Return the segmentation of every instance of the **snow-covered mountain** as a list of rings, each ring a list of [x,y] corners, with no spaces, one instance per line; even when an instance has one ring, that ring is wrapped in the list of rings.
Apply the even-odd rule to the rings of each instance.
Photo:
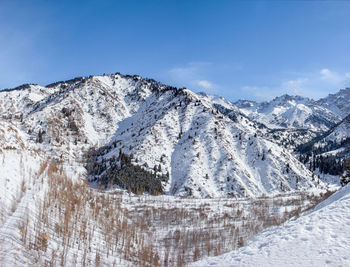
[[[185,89],[178,89],[161,84],[156,81],[135,76],[114,75],[83,77],[64,82],[58,82],[45,87],[37,85],[28,85],[0,92],[0,112],[1,120],[15,126],[23,136],[25,146],[35,151],[43,151],[52,157],[82,165],[87,160],[84,156],[93,147],[96,151],[93,165],[98,169],[88,173],[90,181],[120,182],[120,177],[111,174],[120,169],[121,153],[129,157],[131,165],[140,167],[145,174],[160,179],[164,192],[168,194],[202,197],[237,196],[254,196],[310,187],[315,187],[317,183],[312,174],[289,152],[258,134],[259,125],[237,111],[229,114],[219,107],[234,108],[223,99],[219,103]]]
[[[332,148],[326,151],[334,150],[334,143],[338,144],[337,149],[343,150],[344,141],[348,136],[348,125],[345,118],[350,114],[350,88],[340,90],[337,94],[331,94],[326,97],[316,101],[311,99],[298,96],[285,95],[277,97],[270,101],[259,103],[254,101],[242,100],[233,103],[236,108],[246,116],[255,121],[264,124],[268,129],[264,131],[267,139],[285,147],[291,151],[295,150],[303,153],[311,151],[313,144],[318,143],[317,148],[321,146],[329,146],[331,141]],[[323,139],[322,145],[318,142]]]
[[[315,170],[318,169],[318,171],[325,174],[329,174],[337,176],[341,175],[343,171],[345,161],[350,157],[350,114],[342,120],[342,121],[338,123],[328,131],[318,136],[312,140],[298,147],[298,151],[301,155],[305,164],[313,167],[311,169]],[[339,177],[334,177],[338,181],[339,183]]]
[[[321,203],[312,211],[295,220],[292,220],[280,226],[270,228],[260,233],[250,242],[245,246],[238,250],[234,251],[215,257],[207,258],[192,264],[192,266],[298,266],[349,266],[350,258],[348,251],[350,244],[350,226],[349,222],[350,202],[350,185],[348,185],[334,194],[329,198]]]
[[[319,105],[330,110],[335,114],[336,114],[342,118],[344,118],[348,115],[350,114],[350,107],[349,103],[350,95],[350,88],[345,88],[347,89],[342,89],[338,92],[334,94],[330,94],[326,97],[319,100],[314,103],[317,105]]]
[[[302,128],[296,128],[286,124],[286,118],[279,118],[280,121],[285,121],[281,124],[272,124],[268,122],[270,116],[277,118],[277,115],[272,115],[269,113],[264,114],[257,110],[258,106],[270,106],[270,108],[273,112],[284,109],[286,113],[294,113],[289,109],[295,108],[281,103],[284,101],[279,101],[280,108],[272,108],[273,104],[265,102],[260,104],[258,102],[246,100],[240,100],[234,103],[234,104],[223,98],[218,96],[205,94],[200,92],[200,96],[214,104],[212,105],[222,113],[230,117],[235,121],[238,115],[243,117],[248,121],[252,121],[258,127],[257,132],[258,136],[262,136],[270,141],[286,148],[290,151],[294,151],[295,148],[307,142],[312,140],[319,135],[322,130],[317,128],[319,124],[314,124],[315,127],[309,128],[306,127]],[[301,119],[297,116],[295,116],[296,119]],[[294,98],[304,99],[300,97],[296,97]],[[310,114],[310,122],[312,116]],[[257,111],[252,112],[253,109]],[[329,125],[328,121],[326,125]],[[334,123],[330,124],[334,126]],[[325,129],[329,129],[326,126]]]
[[[250,118],[265,124],[267,126],[272,129],[280,128],[285,129],[306,129],[316,131],[325,131],[332,127],[336,122],[340,121],[342,117],[339,113],[335,113],[324,105],[313,100],[299,96],[282,95],[282,96],[274,98],[273,100],[266,102],[258,103],[253,101],[241,100],[234,103],[240,110]]]
[[[350,114],[343,119],[343,120],[330,130],[325,138],[326,141],[331,141],[335,142],[340,143],[348,138],[350,138]]]
[[[234,249],[248,241],[253,235],[271,225],[277,225],[313,206],[324,198],[327,186],[285,147],[296,145],[310,137],[309,129],[272,129],[250,117],[235,105],[220,97],[194,93],[187,89],[177,89],[149,79],[115,73],[111,75],[81,77],[44,86],[30,84],[0,92],[0,262],[6,266],[28,265],[35,266],[155,266],[184,265],[209,255],[213,256]],[[121,188],[137,193],[168,194],[159,196],[129,194]],[[97,190],[104,186],[109,190]],[[182,198],[189,195],[196,198]]]

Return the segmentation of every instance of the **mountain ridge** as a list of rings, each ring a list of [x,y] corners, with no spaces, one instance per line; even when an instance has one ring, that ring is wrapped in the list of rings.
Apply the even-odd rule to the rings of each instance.
[[[206,98],[187,89],[179,89],[162,84],[150,79],[144,79],[139,76],[113,75],[81,77],[62,82],[57,82],[45,87],[30,84],[21,90],[0,92],[0,114],[5,118],[17,117],[16,123],[28,134],[34,148],[38,146],[61,160],[81,160],[90,147],[109,146],[118,139],[119,141],[109,154],[100,154],[96,164],[107,161],[105,172],[111,167],[111,159],[117,158],[120,149],[128,155],[132,154],[139,161],[134,163],[149,172],[157,173],[154,166],[161,166],[161,178],[169,172],[169,183],[162,181],[165,191],[169,194],[200,197],[237,196],[252,196],[258,194],[266,194],[317,186],[316,180],[308,170],[289,152],[265,139],[262,133],[257,135],[258,125],[237,113],[237,121],[222,113]],[[96,181],[101,177],[89,178]],[[230,104],[221,99],[222,103]]]

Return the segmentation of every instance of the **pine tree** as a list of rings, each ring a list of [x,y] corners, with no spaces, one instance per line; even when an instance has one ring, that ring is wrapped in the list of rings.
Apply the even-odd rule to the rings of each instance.
[[[350,182],[350,158],[348,158],[345,163],[344,166],[344,170],[343,174],[340,179],[340,182],[342,186],[344,186]]]
[[[42,133],[41,128],[38,133],[37,141],[40,143],[44,142],[43,141],[42,137]]]

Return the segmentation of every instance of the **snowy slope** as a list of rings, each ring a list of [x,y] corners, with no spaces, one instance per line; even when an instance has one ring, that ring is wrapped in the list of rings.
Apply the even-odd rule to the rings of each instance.
[[[31,141],[36,141],[39,131],[42,131],[43,142],[40,149],[51,150],[52,153],[61,157],[70,157],[81,156],[81,150],[86,150],[92,145],[102,145],[112,137],[118,126],[118,122],[132,115],[138,108],[139,103],[150,93],[150,84],[146,81],[140,81],[139,77],[122,78],[119,74],[114,75],[84,78],[78,78],[65,82],[60,82],[44,87],[32,85],[0,93],[0,114],[4,120],[17,123],[22,130],[30,135]]]
[[[296,220],[292,220],[279,227],[273,227],[266,230],[259,234],[250,242],[245,246],[238,250],[216,257],[208,258],[193,264],[193,266],[348,266],[350,262],[349,250],[350,242],[350,185],[348,185],[320,204],[311,212],[302,216]]]
[[[312,151],[315,155],[331,156],[337,156],[340,158],[346,159],[346,155],[350,152],[350,114],[342,120],[342,121],[338,123],[327,132],[318,136],[314,139],[307,143],[301,146],[299,149],[302,153],[308,153]]]
[[[119,155],[120,150],[129,155],[133,155],[137,163],[151,171],[160,165],[162,174],[169,172],[170,178],[165,187],[167,193],[184,196],[207,197],[240,196],[253,196],[312,187],[317,183],[309,171],[287,151],[268,141],[256,135],[256,125],[242,117],[238,115],[238,122],[234,122],[229,118],[221,114],[207,102],[188,90],[176,91],[170,90],[164,92],[159,96],[151,96],[141,105],[138,113],[122,122],[111,143],[100,156],[99,162],[108,161],[113,162]]]
[[[343,165],[346,159],[350,157],[350,115],[349,115],[319,139],[315,140],[315,143],[313,143],[311,148],[314,152],[314,153],[318,158],[321,157],[328,159],[335,159],[334,165],[341,163],[341,167],[338,173],[340,175],[343,169]]]
[[[319,134],[309,141],[303,144],[299,145],[295,151],[299,154],[299,159],[323,181],[327,183],[334,184],[339,186],[339,178],[343,171],[345,160],[350,157],[350,147],[349,116],[348,116],[329,130],[327,132]]]
[[[35,172],[39,169],[41,159],[40,154],[35,151],[30,151],[26,145],[26,136],[12,124],[6,122],[0,121],[0,223],[3,223],[7,216],[13,212],[17,204],[22,198],[24,189],[31,181]]]
[[[344,118],[341,122],[334,127],[325,138],[326,141],[330,140],[338,143],[348,138],[350,138],[350,113],[348,116]]]

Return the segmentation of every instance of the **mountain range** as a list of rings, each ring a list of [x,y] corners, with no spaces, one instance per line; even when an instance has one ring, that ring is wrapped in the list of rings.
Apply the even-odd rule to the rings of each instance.
[[[44,157],[49,156],[57,160],[71,163],[79,174],[88,178],[91,183],[97,185],[114,185],[129,190],[182,196],[211,197],[253,196],[325,186],[299,159],[294,149],[325,134],[322,140],[337,141],[349,137],[348,119],[350,88],[316,101],[298,96],[283,95],[268,102],[259,103],[242,99],[233,103],[220,97],[193,92],[185,88],[179,89],[148,79],[116,73],[112,75],[81,77],[44,86],[30,84],[0,91],[0,111],[3,139],[2,151],[10,149],[36,151]],[[138,172],[134,178],[127,178]]]

